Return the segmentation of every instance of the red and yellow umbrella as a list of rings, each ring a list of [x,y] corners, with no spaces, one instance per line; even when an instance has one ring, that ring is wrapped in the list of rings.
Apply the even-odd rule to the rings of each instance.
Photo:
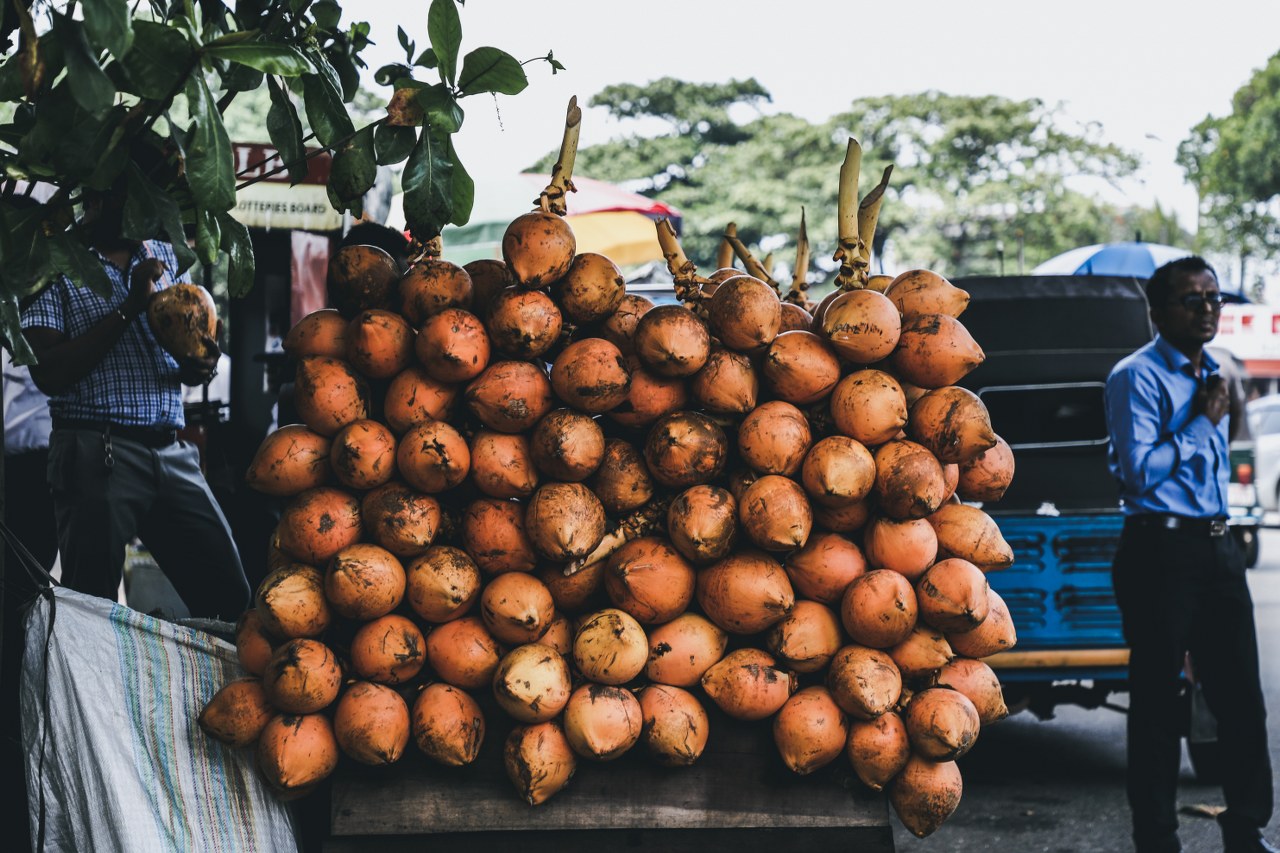
[[[577,192],[568,195],[566,217],[574,231],[579,252],[593,252],[605,255],[622,267],[662,260],[663,254],[656,238],[654,223],[658,218],[669,218],[679,231],[681,214],[666,204],[608,183],[584,177],[574,177]],[[530,210],[547,181],[546,174],[522,173],[504,178],[476,178],[475,202],[469,223],[461,227],[448,227],[443,231],[444,258],[460,264],[480,258],[501,258],[501,239],[508,223],[517,216]],[[389,226],[403,229],[402,199],[398,196],[393,199]]]

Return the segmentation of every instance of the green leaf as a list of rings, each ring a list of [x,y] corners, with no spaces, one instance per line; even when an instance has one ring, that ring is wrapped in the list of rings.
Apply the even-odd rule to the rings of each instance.
[[[16,297],[9,293],[2,293],[0,297],[0,328],[7,339],[14,364],[19,365],[31,365],[38,362],[21,330],[21,322],[19,306]]]
[[[186,158],[187,177],[193,196],[200,205],[217,211],[227,211],[235,205],[235,182],[232,150],[228,134],[201,72],[197,67],[189,78],[186,91],[193,131],[189,137]]]
[[[353,201],[358,201],[374,185],[377,175],[377,166],[375,160],[372,128],[365,128],[337,149],[334,155],[328,186],[332,194],[340,200],[345,208]]]
[[[415,43],[411,41],[405,31],[401,26],[397,26],[397,36],[400,44],[406,55],[406,61],[411,61],[415,50]]]
[[[190,43],[180,30],[163,24],[145,20],[135,20],[134,25],[134,46],[121,62],[132,87],[128,90],[146,99],[162,100],[178,87],[189,73],[194,62],[194,53]]]
[[[117,60],[122,59],[128,53],[133,42],[133,31],[130,24],[132,16],[126,0],[83,0],[84,18],[84,25],[93,43],[108,49]]]
[[[237,298],[244,296],[252,289],[255,279],[255,258],[251,238],[248,229],[226,212],[217,214],[217,220],[221,233],[221,245],[229,259],[228,288],[231,296]]]
[[[304,180],[308,172],[308,165],[305,158],[302,126],[295,107],[287,91],[272,77],[267,77],[271,104],[267,116],[267,128],[270,139],[279,152],[282,160],[287,164],[291,184],[296,184]]]
[[[414,62],[415,66],[431,69],[438,67],[438,59],[435,52],[432,48],[428,47],[422,52]]]
[[[428,13],[428,32],[432,48],[439,63],[441,78],[452,85],[456,82],[457,59],[461,41],[461,24],[454,0],[433,0]]]
[[[458,226],[462,226],[468,223],[474,204],[475,190],[474,181],[462,164],[453,145],[451,139],[448,144],[450,157],[452,164],[452,179],[451,183],[452,209],[451,223]]]
[[[353,100],[360,85],[360,73],[352,56],[344,53],[337,53],[329,60],[340,82],[339,90],[345,103]]]
[[[409,155],[417,141],[417,133],[415,128],[411,127],[390,126],[385,124],[378,126],[374,134],[374,147],[376,163],[380,165],[391,165],[401,162]]]
[[[197,208],[195,220],[196,228],[196,254],[201,263],[206,266],[211,266],[215,263],[218,256],[221,237],[219,222],[216,213],[205,208]]]
[[[390,85],[397,80],[406,77],[411,77],[413,71],[409,66],[399,63],[383,65],[375,72],[374,77],[375,82],[379,85]],[[4,73],[3,68],[0,66],[0,76]]]
[[[352,133],[354,128],[345,106],[335,85],[324,74],[307,74],[302,76],[303,91],[305,107],[309,122],[321,145],[330,146]]]
[[[69,232],[64,231],[50,235],[47,239],[50,261],[50,271],[65,276],[76,284],[86,286],[101,296],[106,297],[112,293],[112,283],[101,263],[96,256]]]
[[[122,236],[129,239],[140,240],[156,239],[163,236],[173,246],[180,265],[176,272],[184,271],[195,262],[196,256],[188,247],[178,206],[172,197],[143,174],[136,164],[129,163],[128,193],[122,214]]]
[[[460,128],[464,118],[464,113],[453,94],[443,83],[417,90],[414,100],[423,111],[426,122],[430,127],[445,133],[456,133]]]
[[[424,130],[405,167],[402,177],[404,192],[404,209],[407,225],[419,239],[429,239],[439,234],[441,228],[452,219],[453,187],[452,178],[453,164],[449,154],[448,135],[435,133],[429,128]]]
[[[96,172],[126,112],[125,108],[117,107],[100,114],[93,114],[83,109],[76,101],[66,84],[62,84],[42,95],[30,129],[16,148],[18,161],[37,174],[44,176],[58,176],[59,180],[83,181]]]
[[[321,30],[335,31],[341,19],[342,11],[341,6],[334,0],[317,0],[310,8],[312,16]]]
[[[123,139],[118,139],[108,143],[108,150],[100,157],[92,174],[85,178],[84,184],[92,189],[105,190],[112,186],[123,171],[129,160],[129,153],[127,144],[122,144]]]
[[[116,93],[115,87],[102,69],[90,47],[81,23],[56,14],[53,18],[54,32],[62,44],[67,65],[67,82],[74,97],[83,109],[95,115],[104,112],[112,106]]]
[[[5,295],[21,299],[40,290],[55,274],[50,263],[49,242],[44,235],[43,219],[46,212],[44,208],[39,207],[17,210],[0,206],[0,212],[3,216],[4,235],[0,243],[3,247],[3,253],[0,257],[0,280],[5,285],[2,289]]]
[[[229,45],[242,44],[252,42],[260,38],[262,30],[256,28],[244,30],[235,30],[213,39],[205,41],[204,48],[214,48]]]
[[[314,71],[312,64],[300,50],[289,45],[258,43],[241,43],[206,48],[207,55],[248,66],[263,73],[289,77],[296,77]]]
[[[21,60],[16,52],[0,64],[0,101],[7,102],[18,101],[24,94],[21,70]]]
[[[326,56],[321,50],[313,48],[307,51],[307,55],[311,60],[317,72],[326,79],[335,92],[342,93],[342,82],[337,72]]]
[[[468,53],[464,59],[462,72],[458,80],[458,88],[462,96],[487,92],[514,95],[524,90],[528,84],[527,76],[518,61],[504,51],[491,47],[480,47]]]
[[[233,63],[228,65],[221,75],[222,86],[228,92],[246,92],[255,90],[261,87],[264,79],[264,74],[248,66]]]

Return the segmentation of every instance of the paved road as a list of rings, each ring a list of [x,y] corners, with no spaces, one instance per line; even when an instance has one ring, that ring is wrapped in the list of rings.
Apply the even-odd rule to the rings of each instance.
[[[1107,709],[1088,710],[1061,705],[1054,720],[1041,721],[1024,711],[984,731],[977,745],[960,763],[966,790],[958,810],[938,832],[923,841],[915,839],[893,818],[895,842],[898,851],[987,851],[1005,853],[1114,853],[1131,850],[1129,819],[1124,793],[1124,715]],[[1260,565],[1249,573],[1261,649],[1263,683],[1269,710],[1270,749],[1273,767],[1280,771],[1280,531],[1264,531]],[[1213,819],[1182,814],[1180,833],[1185,853],[1212,853],[1221,849],[1219,832]],[[1197,784],[1185,755],[1178,803],[1181,808],[1223,804],[1221,789]],[[1272,819],[1267,836],[1274,841],[1280,840],[1280,817]],[[1111,697],[1118,704],[1127,704],[1127,695]]]

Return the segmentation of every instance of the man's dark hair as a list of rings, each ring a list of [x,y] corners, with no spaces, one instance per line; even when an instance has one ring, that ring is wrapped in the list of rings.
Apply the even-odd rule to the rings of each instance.
[[[1189,256],[1166,263],[1154,272],[1146,284],[1146,293],[1148,304],[1153,307],[1167,302],[1172,292],[1174,274],[1181,272],[1192,274],[1207,271],[1217,280],[1216,270],[1200,256]]]
[[[361,222],[349,229],[340,242],[340,247],[352,245],[372,245],[384,250],[395,260],[402,270],[407,267],[407,255],[409,242],[403,233],[385,225],[371,222]]]

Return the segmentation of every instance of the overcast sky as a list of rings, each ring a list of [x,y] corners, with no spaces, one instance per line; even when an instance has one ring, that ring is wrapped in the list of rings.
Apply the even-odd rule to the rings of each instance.
[[[1074,2],[914,0],[824,2],[820,0],[741,0],[731,3],[702,0],[619,2],[615,0],[469,0],[462,9],[463,52],[483,44],[498,47],[523,60],[551,51],[568,69],[553,77],[544,63],[529,65],[530,86],[517,97],[469,97],[458,150],[473,176],[518,170],[559,144],[567,99],[576,93],[583,104],[605,85],[671,76],[702,83],[755,76],[773,96],[769,111],[790,112],[818,122],[858,97],[935,90],[967,95],[996,94],[1062,104],[1070,121],[1101,123],[1106,138],[1143,156],[1141,178],[1123,189],[1135,202],[1157,200],[1176,211],[1182,224],[1194,227],[1195,197],[1173,161],[1177,145],[1204,115],[1228,113],[1232,94],[1280,48],[1280,3],[1275,0],[1168,0],[1161,2],[1078,0]],[[366,0],[345,3],[348,16],[370,20],[377,45],[366,54],[371,66],[404,59],[394,32],[398,23],[425,48],[428,0]],[[604,141],[625,130],[596,109],[585,114],[581,145]]]

